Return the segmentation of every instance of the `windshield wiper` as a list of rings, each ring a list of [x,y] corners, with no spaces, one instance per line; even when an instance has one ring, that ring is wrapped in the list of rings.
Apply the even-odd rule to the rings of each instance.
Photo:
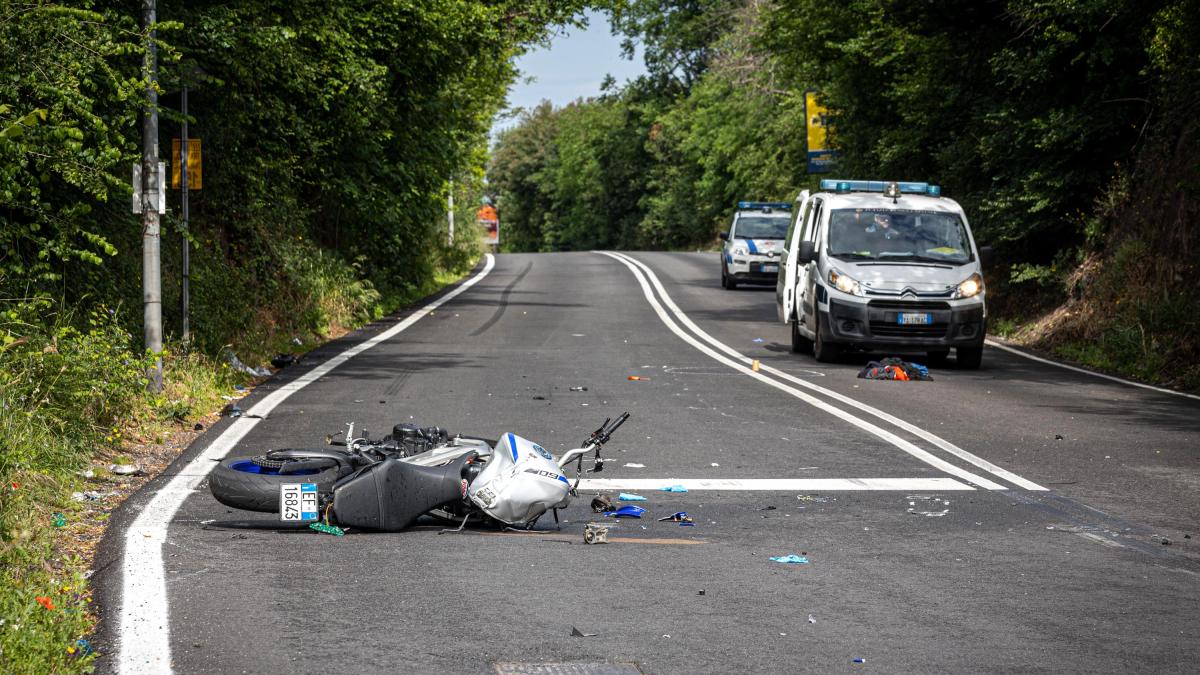
[[[854,252],[835,252],[830,254],[834,257],[841,259],[872,260],[878,260],[876,256]]]

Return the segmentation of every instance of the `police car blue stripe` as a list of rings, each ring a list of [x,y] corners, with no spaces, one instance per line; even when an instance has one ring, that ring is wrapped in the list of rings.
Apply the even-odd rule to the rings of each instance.
[[[514,462],[518,460],[518,454],[516,442],[514,434],[510,433],[507,435],[507,439]]]
[[[751,254],[759,254],[755,243],[753,239],[746,239],[748,249]]]

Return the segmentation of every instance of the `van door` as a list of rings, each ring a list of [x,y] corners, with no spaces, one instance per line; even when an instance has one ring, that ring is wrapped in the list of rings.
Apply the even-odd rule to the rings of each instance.
[[[796,293],[798,306],[797,316],[802,326],[815,327],[814,283],[815,279],[819,274],[819,261],[815,260],[801,266],[798,270],[797,289]],[[813,242],[817,244],[820,240],[819,225],[823,210],[821,199],[813,199],[805,219],[800,240]],[[811,314],[814,318],[812,322],[807,319]],[[816,249],[819,256],[820,246],[816,245]]]
[[[797,207],[793,214],[787,237],[785,252],[784,269],[782,274],[778,275],[776,294],[780,321],[786,324],[792,317],[795,304],[795,291],[797,279],[797,268],[796,253],[799,242],[802,238],[803,224],[809,205],[809,191],[805,190],[801,192],[797,199]]]

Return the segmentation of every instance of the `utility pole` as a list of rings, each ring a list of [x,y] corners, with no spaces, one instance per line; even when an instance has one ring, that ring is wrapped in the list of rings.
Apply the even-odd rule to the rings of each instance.
[[[145,94],[146,104],[143,119],[142,195],[143,257],[144,330],[146,349],[154,354],[154,364],[148,372],[148,389],[155,393],[161,392],[163,387],[162,359],[160,355],[162,348],[161,293],[159,192],[168,186],[160,184],[158,169],[158,124],[156,83],[157,79],[157,58],[155,40],[156,33],[152,28],[156,22],[156,0],[142,0],[144,28],[147,32],[146,53],[144,59],[144,71],[147,82]]]
[[[452,177],[449,182],[448,207],[448,241],[450,246],[453,246],[454,240],[454,204],[453,193],[454,185]]]
[[[181,260],[182,269],[181,278],[181,312],[182,316],[181,339],[186,344],[190,341],[189,293],[190,279],[189,214],[189,177],[188,136],[188,87],[185,81],[182,87],[181,98],[182,117],[180,150],[181,172],[182,255]]]

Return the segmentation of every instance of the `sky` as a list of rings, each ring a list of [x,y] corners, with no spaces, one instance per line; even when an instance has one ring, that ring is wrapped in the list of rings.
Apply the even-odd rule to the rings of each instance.
[[[549,48],[537,48],[518,58],[516,65],[523,75],[510,87],[508,98],[510,108],[532,108],[544,99],[551,101],[555,107],[561,107],[578,98],[600,95],[600,85],[606,74],[612,74],[620,84],[645,72],[640,48],[633,61],[622,59],[620,49],[621,37],[612,35],[607,15],[590,10],[586,15],[589,25],[587,29],[563,28],[553,37]],[[493,136],[498,131],[515,125],[515,119],[501,115],[493,125]]]

